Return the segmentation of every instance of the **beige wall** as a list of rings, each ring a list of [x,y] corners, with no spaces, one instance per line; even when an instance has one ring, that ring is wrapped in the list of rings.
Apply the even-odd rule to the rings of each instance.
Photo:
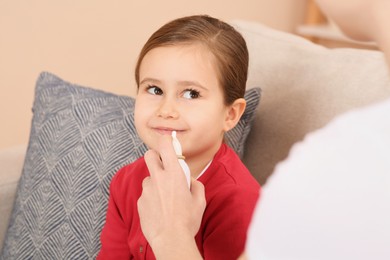
[[[39,73],[45,70],[53,73],[69,81],[120,94],[134,95],[133,69],[137,54],[149,35],[165,22],[180,16],[202,13],[218,17],[226,21],[234,19],[243,19],[261,22],[274,28],[291,32],[303,19],[306,0],[198,0],[194,1],[176,0],[157,1],[149,0],[82,0],[78,1],[42,0],[0,0],[0,121],[1,127],[0,148],[27,143],[32,115],[31,110],[35,82]]]

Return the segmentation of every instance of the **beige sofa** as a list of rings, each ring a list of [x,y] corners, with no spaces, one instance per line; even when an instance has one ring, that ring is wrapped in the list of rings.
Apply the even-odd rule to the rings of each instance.
[[[293,144],[302,140],[307,133],[322,127],[336,116],[353,108],[365,106],[390,96],[390,84],[388,72],[382,53],[374,51],[351,49],[328,49],[310,42],[300,37],[274,30],[259,24],[243,21],[232,22],[242,33],[246,39],[250,53],[250,66],[248,84],[248,88],[258,86],[262,88],[262,95],[260,105],[255,117],[255,121],[246,143],[244,161],[253,174],[261,184],[266,185],[266,179],[272,172],[276,164],[287,157],[290,149]],[[18,182],[22,170],[27,144],[0,150],[0,246],[2,245],[12,208]]]

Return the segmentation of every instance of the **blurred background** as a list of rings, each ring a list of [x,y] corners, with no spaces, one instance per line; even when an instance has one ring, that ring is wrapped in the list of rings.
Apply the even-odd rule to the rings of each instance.
[[[0,0],[0,149],[21,144],[27,144],[32,116],[31,108],[33,103],[35,83],[40,72],[45,71],[53,73],[67,81],[123,95],[135,96],[135,87],[133,72],[137,56],[143,44],[153,32],[166,22],[182,16],[196,14],[208,14],[227,21],[240,19],[262,23],[272,28],[296,34],[299,26],[318,21],[319,17],[310,0],[205,0],[190,1],[182,0],[167,0],[163,1],[151,0],[60,0],[36,0],[32,1],[14,0]]]

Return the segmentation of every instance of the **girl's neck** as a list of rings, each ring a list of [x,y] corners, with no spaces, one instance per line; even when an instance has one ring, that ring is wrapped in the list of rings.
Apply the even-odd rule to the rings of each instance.
[[[216,143],[216,144],[213,148],[206,151],[196,156],[196,155],[191,157],[191,158],[186,159],[186,163],[187,163],[189,167],[191,172],[191,176],[196,179],[202,172],[205,168],[213,159],[215,155],[219,150],[221,146],[222,142],[223,141]]]

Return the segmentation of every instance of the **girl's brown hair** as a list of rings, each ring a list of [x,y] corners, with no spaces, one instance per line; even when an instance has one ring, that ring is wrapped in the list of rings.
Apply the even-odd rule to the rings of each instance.
[[[139,71],[143,59],[148,52],[153,49],[159,47],[181,44],[185,44],[200,43],[206,46],[207,48],[215,57],[219,81],[223,89],[225,102],[226,106],[232,104],[236,99],[244,97],[248,70],[249,57],[246,43],[242,35],[231,26],[224,22],[212,17],[205,15],[195,15],[176,19],[166,24],[152,34],[140,52],[135,71],[135,78],[138,87],[139,85]]]

